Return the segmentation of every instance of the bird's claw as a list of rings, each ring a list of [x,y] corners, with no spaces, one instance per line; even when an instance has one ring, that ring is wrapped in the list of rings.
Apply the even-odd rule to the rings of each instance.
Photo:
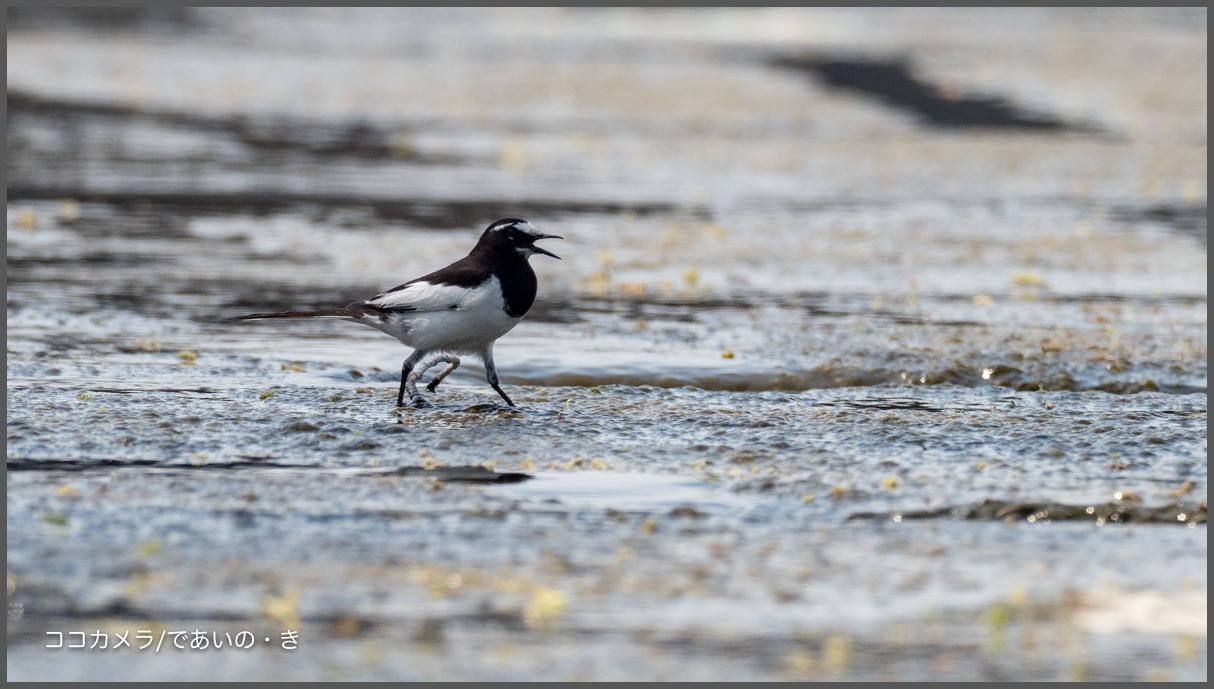
[[[417,409],[435,408],[435,405],[421,395],[415,395],[410,401],[408,406]]]

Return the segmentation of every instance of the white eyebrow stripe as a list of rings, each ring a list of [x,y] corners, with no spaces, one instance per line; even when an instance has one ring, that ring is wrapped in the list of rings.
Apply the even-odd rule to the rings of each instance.
[[[503,231],[513,227],[523,233],[533,237],[538,237],[544,234],[528,221],[501,221],[488,228],[492,231]]]

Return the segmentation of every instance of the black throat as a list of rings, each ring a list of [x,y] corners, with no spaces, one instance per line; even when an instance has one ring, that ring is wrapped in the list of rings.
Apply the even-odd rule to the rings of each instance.
[[[499,280],[505,303],[505,310],[510,317],[521,318],[528,312],[534,302],[537,291],[537,278],[527,259],[512,248],[502,250],[490,250],[477,257],[475,250],[472,255],[484,263]]]

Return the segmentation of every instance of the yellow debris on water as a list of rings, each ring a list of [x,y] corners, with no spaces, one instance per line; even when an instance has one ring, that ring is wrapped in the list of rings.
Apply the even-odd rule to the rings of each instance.
[[[263,401],[270,398],[274,395],[274,391],[268,390],[261,392],[258,399]]]
[[[80,215],[79,206],[78,202],[73,199],[64,199],[59,202],[57,217],[60,222],[67,223],[73,222],[79,219]]]
[[[32,209],[24,208],[19,210],[16,215],[16,224],[21,230],[31,231],[35,229],[37,225],[35,212]]]
[[[1195,487],[1194,483],[1189,480],[1184,480],[1176,490],[1168,492],[1170,496],[1178,498],[1193,491]]]
[[[1189,634],[1180,634],[1177,639],[1177,654],[1182,661],[1191,663],[1196,661],[1199,651],[1205,648],[1204,637],[1199,640],[1196,636]]]
[[[1009,602],[1015,606],[1023,606],[1028,602],[1029,596],[1027,590],[1021,586],[1014,586],[1009,593]]]
[[[900,483],[900,479],[896,476],[891,475],[882,479],[881,484],[882,488],[888,490],[892,490],[898,487]]]
[[[402,160],[417,157],[419,153],[417,148],[412,138],[405,134],[401,134],[394,137],[390,144],[390,153],[394,159]]]
[[[1006,604],[1001,602],[993,604],[986,609],[983,614],[983,619],[990,629],[1002,629],[1010,623],[1012,616],[1011,611]]]
[[[727,349],[722,350],[721,357],[724,359],[731,359],[735,358],[735,354],[732,349]]]
[[[689,289],[694,289],[699,281],[699,271],[694,268],[688,268],[682,275],[682,280],[685,286]]]
[[[849,637],[842,635],[834,635],[827,638],[823,646],[823,661],[828,668],[835,671],[845,670],[850,667],[852,660],[852,642]]]
[[[593,273],[587,277],[587,288],[589,293],[593,296],[601,296],[607,292],[610,284],[610,275],[606,270]]]
[[[300,627],[299,612],[298,608],[300,597],[298,589],[291,588],[279,596],[267,595],[263,598],[261,611],[263,616],[277,622],[284,628],[298,630]]]
[[[131,345],[136,349],[149,352],[159,352],[162,346],[160,341],[153,339],[136,339],[132,341]]]
[[[1065,344],[1059,341],[1047,339],[1042,339],[1040,346],[1042,353],[1057,353],[1065,351],[1067,347]]]
[[[1206,184],[1201,180],[1194,179],[1185,183],[1182,189],[1182,196],[1187,203],[1195,203],[1199,202],[1205,198],[1206,188]]]
[[[541,626],[549,624],[557,618],[566,610],[569,601],[568,596],[564,591],[550,587],[540,586],[532,594],[531,599],[523,611],[524,620],[531,626]]]
[[[158,539],[150,539],[136,544],[135,548],[135,552],[142,557],[150,557],[155,555],[161,551],[163,543]]]
[[[58,487],[55,491],[55,496],[62,498],[78,498],[80,495],[79,491],[73,486],[69,484],[65,484]]]
[[[803,676],[812,674],[815,669],[815,662],[813,656],[806,649],[794,649],[785,657],[784,664],[785,671],[792,675]]]
[[[423,468],[428,471],[432,471],[439,468],[448,466],[448,462],[436,458],[427,449],[420,449],[418,453]]]
[[[1040,274],[1032,271],[1018,271],[1012,274],[1012,283],[1023,286],[1035,286],[1043,283],[1043,279]]]
[[[191,350],[182,349],[177,352],[177,358],[184,364],[193,364],[198,358],[198,354]]]
[[[1114,500],[1121,502],[1139,503],[1143,500],[1138,494],[1130,490],[1120,490],[1113,493]]]
[[[352,615],[344,615],[329,623],[325,628],[331,636],[342,638],[347,638],[355,636],[360,632],[362,626],[358,618]]]
[[[526,150],[526,144],[522,138],[516,136],[507,139],[502,148],[500,155],[500,163],[502,167],[508,170],[516,171],[521,169],[525,166],[527,157]]]

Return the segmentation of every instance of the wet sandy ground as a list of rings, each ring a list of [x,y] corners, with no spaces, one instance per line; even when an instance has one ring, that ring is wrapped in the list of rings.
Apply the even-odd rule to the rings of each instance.
[[[1205,680],[1207,442],[1205,12],[773,11],[231,12],[125,13],[104,31],[32,11],[9,28],[8,384],[9,679],[1125,679]],[[402,347],[353,324],[220,324],[225,315],[345,303],[432,270],[465,252],[486,223],[517,215],[564,237],[560,262],[535,257],[541,296],[527,320],[497,344],[498,367],[519,410],[498,407],[478,365],[468,361],[433,396],[437,410],[393,410]],[[254,648],[140,650],[135,638],[182,630],[254,638]],[[125,630],[135,648],[49,649],[47,632],[104,632],[110,645]],[[285,628],[301,632],[297,650],[280,648]]]

